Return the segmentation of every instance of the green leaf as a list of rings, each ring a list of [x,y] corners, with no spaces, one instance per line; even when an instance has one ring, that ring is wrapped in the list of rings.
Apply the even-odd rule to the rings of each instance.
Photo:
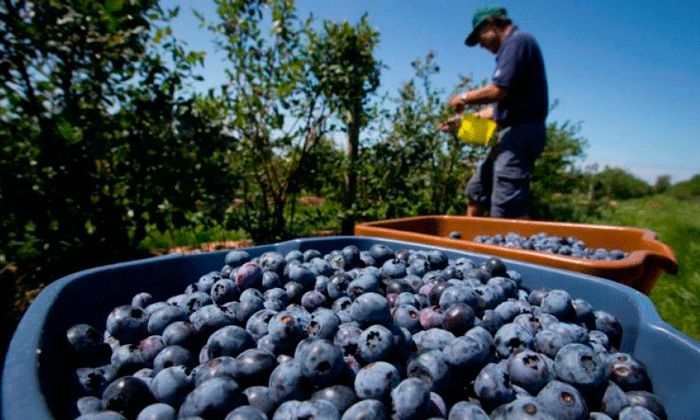
[[[105,6],[107,10],[111,13],[116,13],[122,10],[122,9],[124,5],[124,0],[106,0]]]

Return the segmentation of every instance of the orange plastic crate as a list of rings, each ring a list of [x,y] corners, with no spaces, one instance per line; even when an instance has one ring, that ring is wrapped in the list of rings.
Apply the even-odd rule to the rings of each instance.
[[[645,229],[599,225],[459,216],[432,215],[377,221],[355,225],[355,235],[379,237],[471,251],[584,273],[616,281],[634,288],[646,294],[650,292],[659,276],[664,272],[675,275],[678,269],[676,256],[671,248],[658,240],[655,232]],[[503,234],[514,232],[525,237],[541,232],[564,237],[573,236],[583,241],[591,248],[619,249],[629,253],[628,257],[614,261],[590,260],[529,250],[523,250],[477,243],[472,240],[476,235],[488,235]],[[447,236],[454,231],[458,231],[463,239],[452,239]]]

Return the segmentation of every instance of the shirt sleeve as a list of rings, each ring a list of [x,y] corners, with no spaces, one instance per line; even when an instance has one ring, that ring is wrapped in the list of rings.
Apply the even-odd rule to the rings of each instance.
[[[528,59],[528,52],[529,50],[527,42],[519,42],[517,43],[512,43],[506,46],[499,56],[498,63],[493,75],[493,83],[498,86],[506,88],[512,88],[519,78],[520,78],[524,68],[526,68],[526,63]]]

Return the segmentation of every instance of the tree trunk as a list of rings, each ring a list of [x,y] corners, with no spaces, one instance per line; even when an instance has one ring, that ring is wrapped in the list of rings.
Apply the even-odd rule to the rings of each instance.
[[[342,220],[341,231],[342,235],[352,235],[354,230],[355,218],[352,208],[355,203],[357,187],[357,163],[359,152],[359,142],[360,122],[361,104],[355,104],[352,110],[349,114],[348,129],[348,134],[345,153],[349,163],[347,172],[345,176],[345,191],[344,204],[345,214]]]

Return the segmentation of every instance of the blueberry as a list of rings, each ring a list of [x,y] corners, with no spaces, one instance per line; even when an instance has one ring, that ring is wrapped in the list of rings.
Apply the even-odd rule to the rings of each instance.
[[[488,344],[481,340],[468,336],[463,336],[453,340],[442,349],[444,359],[451,371],[453,371],[455,376],[460,377],[474,377],[486,363],[490,356],[489,348]]]
[[[620,413],[618,419],[621,420],[657,420],[659,419],[655,414],[644,407],[640,406],[631,406],[623,409]]]
[[[195,312],[190,315],[189,319],[202,337],[207,336],[223,327],[231,325],[238,321],[235,316],[240,314],[234,315],[221,308],[216,305],[209,304],[200,308]]]
[[[285,291],[286,291],[289,302],[296,304],[301,302],[301,299],[306,290],[304,286],[300,283],[293,281],[288,281],[284,286]]]
[[[595,329],[595,318],[593,309],[591,305],[586,301],[582,299],[572,299],[572,305],[574,309],[576,317],[576,322],[583,325],[590,330]]]
[[[548,411],[558,419],[587,420],[589,413],[586,403],[582,396],[576,388],[566,383],[554,380],[545,386],[537,395],[537,399],[546,407]]]
[[[534,337],[531,331],[527,328],[515,323],[509,323],[499,328],[494,337],[494,342],[497,352],[502,358],[506,358],[521,351],[533,348]]]
[[[391,320],[391,316],[388,303],[385,297],[377,293],[369,292],[358,296],[352,304],[350,310],[354,319],[364,326],[379,324],[386,324]]]
[[[169,367],[181,365],[188,367],[193,367],[194,361],[190,352],[186,349],[177,345],[172,345],[164,348],[155,358],[153,364],[154,370],[157,372]]]
[[[382,325],[372,325],[363,331],[359,338],[358,343],[357,355],[366,363],[374,362],[387,359],[394,349],[394,339],[391,331]]]
[[[186,348],[192,349],[199,340],[196,329],[191,322],[177,321],[167,326],[163,332],[162,337],[166,345],[179,345]]]
[[[264,412],[254,407],[247,405],[236,408],[232,411],[226,416],[225,420],[267,420],[267,417]]]
[[[605,384],[606,378],[606,374],[605,365],[590,347],[580,344],[575,343],[564,346],[557,352],[555,360],[555,370],[558,378],[565,382],[572,384],[584,392],[594,390]]]
[[[271,319],[276,315],[275,311],[268,309],[262,309],[251,316],[246,323],[246,331],[251,335],[254,340],[258,340],[262,337],[268,333],[268,325]]]
[[[528,297],[528,302],[533,305],[537,305],[537,306],[541,305],[542,300],[549,290],[545,288],[539,288],[531,291]]]
[[[268,351],[259,349],[249,349],[244,351],[236,357],[237,367],[237,375],[236,380],[240,383],[247,386],[267,384],[270,374],[276,366],[276,357]]]
[[[560,321],[573,320],[576,318],[576,314],[572,304],[572,299],[569,293],[563,290],[555,289],[546,293],[543,297],[540,306],[542,312],[556,316]]]
[[[407,273],[407,270],[405,261],[398,259],[391,259],[383,262],[381,269],[381,273],[384,278],[391,279],[396,279],[405,277]]]
[[[625,393],[618,385],[611,381],[608,381],[607,386],[603,394],[601,402],[601,411],[612,417],[617,417],[622,409],[630,405],[629,398]]]
[[[598,310],[600,311],[594,311],[595,321],[595,329],[604,332],[608,337],[611,346],[617,349],[620,347],[622,332],[622,328],[619,320],[608,312]]]
[[[276,252],[266,252],[259,257],[258,262],[261,268],[265,271],[272,271],[281,276],[283,275],[284,269],[286,265],[286,261],[282,255]]]
[[[106,328],[110,335],[117,339],[122,344],[136,343],[147,335],[148,319],[143,309],[135,306],[127,305],[122,305],[111,311],[107,319]]]
[[[460,401],[452,406],[449,412],[448,420],[463,420],[467,419],[474,420],[489,420],[489,417],[483,410],[480,406],[471,402],[464,401]]]
[[[324,400],[329,402],[337,408],[339,412],[343,413],[358,400],[357,396],[352,388],[344,385],[334,385],[314,392],[311,397],[311,400]]]
[[[274,288],[282,287],[283,285],[279,275],[275,272],[271,271],[264,271],[262,278],[262,288],[266,290]]]
[[[543,355],[529,350],[525,350],[513,356],[510,360],[508,366],[508,371],[510,378],[512,384],[522,387],[532,395],[536,395],[550,380],[554,379],[555,375],[550,369],[548,364]]]
[[[290,400],[301,400],[305,398],[305,388],[304,383],[305,379],[302,371],[300,362],[293,358],[291,361],[279,364],[272,372],[269,378],[269,386],[268,391],[270,400],[277,404]]]
[[[548,356],[553,359],[560,349],[566,345],[573,343],[573,338],[569,333],[563,334],[558,333],[555,331],[548,328],[537,333],[534,338],[534,348],[535,350]]]
[[[405,420],[426,418],[430,405],[430,390],[427,384],[419,379],[413,378],[408,378],[403,381],[395,388],[391,392],[391,396],[393,413],[392,418]]]
[[[386,261],[393,257],[393,250],[385,245],[379,244],[375,244],[370,247],[369,252],[370,256],[375,260],[378,265],[382,265]]]
[[[253,262],[246,262],[236,271],[235,282],[239,290],[243,291],[250,288],[260,288],[262,285],[262,277],[263,269],[257,264]]]
[[[151,294],[145,292],[141,292],[133,296],[131,303],[132,306],[141,307],[139,308],[145,309],[149,305],[154,302],[154,300]]]
[[[340,420],[340,414],[337,408],[330,402],[323,400],[313,400],[309,401],[304,401],[299,405],[297,413],[297,418],[302,419],[319,419]]]
[[[249,405],[258,409],[269,417],[271,417],[276,407],[276,403],[271,399],[271,391],[268,387],[260,386],[253,386],[245,389],[243,392],[247,400]]]
[[[137,371],[132,375],[136,378],[140,379],[149,386],[156,372],[152,369],[147,367],[148,368],[143,368]]]
[[[240,294],[235,282],[229,279],[220,279],[214,283],[212,287],[210,292],[210,296],[213,302],[220,305],[221,304],[233,301],[239,298]]]
[[[159,310],[165,307],[172,306],[178,306],[176,305],[171,305],[167,302],[159,301],[160,302],[155,302],[149,305],[144,308],[144,311],[148,317],[149,317],[158,310]]]
[[[109,360],[110,356],[110,346],[103,341],[103,333],[88,324],[77,324],[68,329],[66,333],[67,341],[75,359],[80,362],[83,366],[88,365],[92,366],[102,364]]]
[[[183,402],[186,396],[193,388],[192,378],[188,375],[187,370],[184,366],[169,367],[157,372],[151,381],[149,388],[152,394],[157,401],[168,404],[177,408]]]
[[[412,333],[414,333],[421,330],[421,327],[419,319],[419,311],[415,307],[408,305],[403,304],[396,307],[393,313],[393,319],[396,324],[402,327],[406,328]]]
[[[350,268],[358,266],[361,262],[360,257],[360,250],[356,246],[352,245],[348,245],[341,250],[341,254],[345,261],[345,266]]]
[[[348,284],[347,293],[351,298],[356,298],[364,293],[371,292],[379,292],[379,282],[378,278],[373,275],[367,274],[362,274]]]
[[[489,363],[481,369],[474,382],[474,393],[478,396],[484,407],[488,410],[492,409],[500,405],[505,404],[515,399],[515,393],[513,389],[509,387],[507,373],[494,363]]]
[[[224,260],[226,265],[228,265],[234,268],[238,267],[247,262],[251,260],[251,256],[245,251],[241,250],[233,250],[227,253]]]
[[[276,311],[280,311],[284,310],[287,306],[289,302],[289,297],[285,289],[279,288],[273,288],[265,291],[264,296],[264,307],[268,309]]]
[[[519,419],[556,420],[556,417],[549,413],[546,407],[538,400],[532,397],[521,397],[505,405],[499,407],[491,413],[491,418],[495,420],[502,420]]]
[[[641,406],[649,410],[662,420],[666,420],[668,417],[664,405],[659,397],[647,391],[630,391],[626,393],[630,405],[637,406]]]
[[[162,334],[163,330],[170,324],[176,321],[184,321],[188,320],[188,313],[184,310],[178,307],[169,305],[153,313],[149,318],[147,326],[148,332],[149,334],[156,335]]]
[[[107,411],[102,411],[93,413],[89,413],[80,416],[75,419],[77,420],[126,420],[126,417],[125,417],[119,413],[109,410],[105,410]]]
[[[299,283],[306,290],[310,290],[314,287],[316,279],[316,275],[313,271],[306,267],[302,265],[294,265],[289,268],[288,280]]]
[[[102,403],[105,410],[115,411],[120,413],[127,417],[135,418],[143,408],[154,402],[154,399],[148,387],[142,380],[129,376],[124,376],[111,383],[105,390],[102,396]]]
[[[443,391],[448,387],[450,379],[449,367],[441,350],[431,350],[422,353],[410,361],[407,370],[408,377],[417,378],[424,382],[432,391],[439,392]]]
[[[443,324],[444,317],[444,313],[443,309],[439,306],[430,306],[420,310],[419,317],[420,325],[425,329],[437,328],[441,328]]]
[[[274,413],[273,420],[295,420],[299,419],[299,409],[302,403],[296,400],[291,400],[284,402],[278,406]]]
[[[102,400],[94,396],[85,396],[78,399],[76,404],[78,411],[81,415],[92,413],[96,413],[103,410]]]
[[[282,311],[275,315],[270,321],[268,325],[268,332],[272,340],[275,344],[284,348],[294,348],[298,342],[306,336],[305,327],[298,318],[288,311]]]
[[[75,372],[77,383],[82,395],[97,396],[101,396],[107,385],[113,381],[117,374],[117,369],[112,365],[104,365],[106,366],[78,368]]]
[[[304,293],[301,298],[301,305],[306,309],[311,312],[312,312],[318,308],[326,306],[326,298],[323,293],[313,290],[315,291],[309,291]]]
[[[177,413],[175,409],[171,406],[167,404],[161,403],[155,403],[143,408],[135,420],[175,420],[177,417]]]
[[[299,360],[304,377],[308,379],[311,383],[317,386],[322,386],[329,385],[333,379],[337,376],[341,369],[343,364],[343,356],[341,350],[335,346],[328,340],[319,339],[313,341],[306,347]]]
[[[362,329],[355,325],[351,324],[340,324],[333,340],[334,345],[340,348],[345,356],[356,355],[358,347],[358,343],[362,335]]]
[[[452,287],[447,287],[440,293],[438,303],[443,310],[459,302],[464,303],[472,307],[478,307],[480,303],[480,297],[474,289],[462,286],[457,287],[451,286]],[[439,285],[432,289],[438,292],[442,286]]]
[[[507,275],[506,271],[506,267],[502,260],[494,257],[491,257],[484,262],[484,269],[490,273],[492,277],[499,276],[505,276]]]
[[[361,369],[357,374],[354,383],[355,394],[361,399],[368,399],[387,400],[392,389],[399,385],[400,379],[400,375],[396,367],[386,362],[380,361],[379,362],[371,363]]]
[[[239,404],[238,399],[240,392],[238,383],[234,380],[228,377],[217,377],[204,382],[188,394],[179,409],[179,417],[195,416],[199,416],[203,418],[223,418]]]
[[[240,327],[236,326],[226,326],[212,333],[207,342],[209,358],[214,358],[222,356],[227,356],[236,357],[242,352],[247,349],[253,348],[255,344],[253,337],[247,331]]]
[[[305,329],[309,337],[313,337],[331,340],[333,339],[341,322],[337,315],[330,310],[325,308],[322,308],[317,310],[312,314],[311,319]]]
[[[292,261],[303,262],[303,254],[301,251],[297,250],[292,250],[285,255],[285,260],[288,264]]]
[[[210,305],[213,303],[211,298],[209,294],[204,292],[199,291],[190,294],[186,297],[182,303],[182,307],[190,314],[192,314],[196,312],[203,307]]]
[[[640,361],[628,354],[624,353],[615,353],[608,356],[606,371],[609,378],[620,386],[625,391],[641,390],[646,391],[652,391],[651,381],[648,376],[646,366]]]
[[[508,323],[512,322],[515,317],[521,314],[521,308],[516,302],[512,300],[508,300],[497,305],[493,310],[500,315],[504,322],[504,323]]]
[[[111,363],[120,375],[130,374],[141,368],[146,367],[147,362],[146,357],[143,352],[139,350],[138,346],[131,344],[124,344],[114,350],[111,357]]]
[[[330,298],[334,300],[347,295],[347,289],[349,285],[353,280],[350,276],[344,273],[337,273],[331,277],[327,286],[327,293]]]

